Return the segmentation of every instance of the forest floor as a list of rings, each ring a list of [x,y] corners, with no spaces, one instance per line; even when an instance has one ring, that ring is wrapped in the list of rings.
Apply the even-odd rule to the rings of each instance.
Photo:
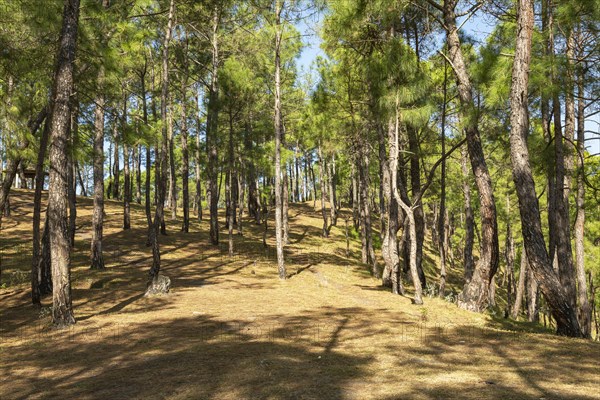
[[[77,324],[65,331],[50,328],[51,297],[44,299],[42,310],[30,306],[29,282],[32,200],[32,191],[18,190],[11,197],[12,216],[4,219],[0,239],[3,287],[0,291],[0,399],[54,398],[59,399],[428,399],[600,399],[600,343],[559,337],[526,323],[510,323],[492,314],[472,314],[444,300],[426,297],[424,306],[411,305],[410,298],[389,294],[361,263],[359,241],[352,238],[347,256],[343,217],[327,239],[322,238],[320,212],[307,203],[290,206],[290,245],[285,248],[289,278],[282,282],[277,277],[273,238],[273,221],[269,223],[268,250],[262,246],[262,228],[244,219],[244,236],[235,235],[236,257],[227,257],[227,230],[221,231],[221,246],[208,245],[208,222],[192,222],[190,234],[179,233],[181,222],[168,221],[168,236],[161,237],[162,271],[172,279],[172,293],[163,297],[143,298],[147,274],[151,264],[151,250],[145,246],[146,231],[143,207],[132,206],[132,230],[122,231],[122,204],[107,200],[104,249],[106,271],[89,271],[89,249],[92,200],[79,198],[76,243],[72,259],[73,298]],[[434,280],[436,260],[428,247],[425,262]],[[451,269],[451,283],[458,292],[461,272]]]

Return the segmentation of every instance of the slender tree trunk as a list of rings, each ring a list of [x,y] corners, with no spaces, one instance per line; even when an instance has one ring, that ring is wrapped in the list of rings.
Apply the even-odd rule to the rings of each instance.
[[[174,0],[171,0],[169,8],[168,21],[163,45],[162,64],[161,72],[162,76],[161,101],[161,108],[160,112],[162,121],[162,132],[160,152],[157,152],[157,161],[159,173],[155,176],[158,183],[158,193],[154,221],[154,232],[152,235],[152,243],[153,263],[149,273],[149,288],[158,283],[161,264],[158,234],[159,227],[164,217],[164,206],[166,194],[167,174],[168,136],[168,128],[166,123],[168,115],[167,105],[169,96],[168,88],[169,82],[169,72],[168,68],[169,50],[169,44],[171,37],[175,9]]]
[[[529,156],[526,139],[529,128],[528,115],[528,83],[531,52],[531,45],[534,21],[532,0],[518,0],[518,31],[513,69],[510,99],[511,109],[510,123],[511,127],[510,137],[511,153],[511,161],[513,169],[513,177],[519,200],[523,239],[529,266],[544,295],[557,324],[557,330],[559,334],[571,336],[581,336],[581,332],[575,311],[572,307],[557,275],[552,268],[552,264],[545,246],[541,225],[539,206],[529,160]]]
[[[530,267],[527,271],[527,310],[528,320],[531,322],[539,322],[539,288],[537,282],[534,277]]]
[[[331,225],[336,227],[337,223],[337,216],[338,212],[337,207],[336,184],[335,180],[336,180],[335,176],[336,172],[335,167],[335,154],[332,154],[331,161],[327,164],[328,170],[328,176],[330,205]]]
[[[137,142],[133,147],[133,155],[135,174],[135,200],[137,204],[141,204],[141,161],[140,146]]]
[[[444,0],[443,10],[449,59],[456,75],[461,112],[461,116],[467,140],[467,147],[471,162],[471,166],[479,193],[480,203],[481,225],[480,258],[474,270],[471,280],[466,282],[458,302],[461,308],[479,312],[487,308],[489,285],[497,269],[499,257],[498,233],[495,204],[491,179],[484,156],[478,125],[476,108],[472,96],[472,86],[467,67],[462,53],[459,32],[456,22],[455,8],[458,0]]]
[[[220,20],[218,7],[216,5],[213,12],[212,39],[211,37],[212,51],[212,60],[211,83],[209,93],[207,117],[207,132],[206,136],[208,159],[208,181],[207,194],[209,203],[210,223],[210,241],[213,245],[217,245],[219,241],[218,206],[217,182],[218,176],[217,170],[218,158],[217,136],[219,104],[218,103],[218,75],[219,57],[218,36],[219,24]]]
[[[281,108],[281,79],[280,75],[281,65],[280,56],[282,36],[281,16],[282,8],[282,0],[275,0],[275,7],[275,78],[274,122],[275,140],[275,223],[276,245],[278,269],[279,278],[282,280],[286,279],[286,270],[284,260],[283,219],[282,183],[281,158],[281,147],[283,139]]]
[[[408,233],[410,246],[409,253],[409,262],[411,275],[415,292],[413,300],[413,304],[423,304],[422,295],[422,288],[417,267],[417,261],[416,224],[412,208],[407,203],[403,201],[398,187],[398,183],[403,183],[401,179],[398,179],[399,141],[399,126],[398,107],[396,107],[396,118],[393,131],[393,140],[390,140],[390,158],[389,166],[391,173],[391,182],[392,190],[395,200],[405,213],[408,223]],[[398,274],[393,274],[393,278],[397,279]],[[403,187],[400,189],[405,192],[407,188]]]
[[[325,164],[325,160],[322,154],[322,150],[320,144],[318,148],[319,162],[319,175],[321,198],[321,212],[323,220],[322,235],[324,237],[328,237],[329,233],[328,216],[326,208],[326,198],[325,171],[326,167]],[[365,257],[363,257],[363,262],[366,262]]]
[[[439,294],[440,298],[445,298],[446,276],[446,240],[446,210],[445,206],[446,198],[446,163],[445,158],[442,162],[441,169],[440,194],[440,206],[438,224],[438,229],[439,241],[438,247],[440,258],[440,279]],[[443,97],[441,121],[441,151],[442,157],[445,157],[446,150],[445,145],[446,106],[447,102],[447,65],[444,61],[444,72]]]
[[[91,268],[100,270],[105,268],[102,249],[103,233],[104,203],[104,132],[105,112],[104,108],[105,102],[104,93],[104,68],[101,64],[97,79],[99,90],[95,103],[94,120],[93,157],[94,197],[94,206],[92,220],[91,256],[90,261]]]
[[[585,150],[585,104],[584,79],[583,72],[581,72],[578,81],[578,93],[579,97],[577,115],[577,169],[576,180],[577,184],[576,203],[576,217],[574,229],[577,279],[578,314],[583,336],[588,338],[591,337],[591,309],[587,289],[585,266],[585,251],[584,244],[585,222],[585,184],[584,180],[585,174],[584,156]]]
[[[282,240],[285,245],[289,244],[289,218],[288,220],[289,212],[289,176],[285,168],[283,169],[282,190]]]
[[[422,267],[423,247],[425,232],[425,221],[422,200],[419,199],[416,205],[414,203],[412,208],[416,226],[416,252],[417,258],[416,262],[420,280],[423,289],[426,289],[426,278]],[[415,194],[421,192],[420,159],[420,154],[417,133],[414,128],[407,128],[410,156],[410,172],[412,193]]]
[[[32,267],[31,279],[32,301],[33,305],[41,305],[41,300],[40,283],[41,279],[40,262],[41,257],[40,228],[41,210],[42,206],[41,202],[43,186],[45,177],[44,170],[44,162],[47,152],[49,136],[49,121],[47,120],[41,135],[36,166],[34,199],[33,203],[34,207],[33,214],[33,244]]]
[[[129,146],[127,142],[127,139],[124,134],[126,128],[127,114],[127,98],[125,97],[123,101],[123,111],[121,123],[123,135],[122,137],[123,159],[124,186],[123,193],[123,206],[124,210],[123,223],[123,229],[126,230],[130,229],[131,225],[130,209],[131,197],[131,184],[130,161],[130,153]]]
[[[168,202],[171,209],[171,221],[177,221],[177,182],[174,149],[174,123],[172,101],[171,97],[168,98],[168,114],[167,118],[168,124],[167,136],[168,140],[168,152],[169,180],[169,198]]]
[[[181,140],[182,162],[182,171],[181,169],[182,181],[183,209],[183,221],[181,230],[186,233],[189,232],[189,205],[190,201],[189,196],[189,161],[188,138],[187,113],[187,90],[188,78],[187,55],[187,35],[185,39],[186,45],[185,49],[186,55],[184,70],[184,75],[182,81],[181,124]]]
[[[234,210],[233,192],[232,188],[233,184],[234,143],[233,142],[233,113],[231,107],[229,110],[229,123],[228,158],[228,167],[226,185],[226,204],[227,216],[228,238],[228,252],[230,257],[232,257],[234,253],[233,232],[235,209]]]
[[[119,150],[119,133],[117,119],[118,121],[119,117],[115,111],[115,113],[112,130],[113,128],[113,176],[112,195],[113,199],[117,200],[120,196],[120,192],[119,188],[120,184],[120,173]]]
[[[525,292],[525,287],[526,279],[528,271],[528,264],[527,257],[525,249],[523,249],[521,256],[520,270],[518,283],[515,298],[515,302],[511,314],[512,319],[517,319],[521,311],[522,305],[523,300]]]
[[[52,314],[53,324],[57,326],[66,326],[75,323],[72,305],[70,279],[70,247],[68,228],[67,209],[68,183],[66,179],[68,164],[68,154],[67,141],[71,109],[70,99],[72,94],[75,54],[77,46],[77,35],[79,16],[79,0],[64,0],[63,20],[52,93],[52,108],[50,114],[50,148],[49,157],[52,167],[50,171],[50,181],[48,197],[48,216],[53,288],[53,305]]]
[[[507,306],[505,316],[508,317],[513,309],[514,278],[514,266],[515,256],[514,241],[511,228],[510,221],[507,221],[507,228],[505,249],[506,271],[507,283],[506,281],[507,293]],[[507,203],[508,201],[508,195],[507,197]]]
[[[238,214],[237,231],[238,235],[243,236],[243,219],[242,221],[244,207],[245,191],[245,183],[243,179],[244,174],[243,173],[243,167],[242,158],[240,155],[239,160],[239,174],[237,182],[238,186]]]
[[[67,177],[68,187],[69,222],[69,242],[72,249],[75,244],[75,237],[77,213],[76,203],[75,180],[74,162],[75,154],[75,139],[78,135],[79,126],[78,122],[79,112],[79,104],[76,96],[70,100],[73,102],[70,125],[71,124],[68,134],[68,157],[67,161],[68,167],[68,173]]]
[[[203,214],[202,213],[202,190],[201,181],[202,183],[201,170],[200,166],[201,164],[201,147],[200,138],[201,124],[199,114],[200,116],[200,105],[197,93],[195,97],[195,102],[197,107],[196,120],[196,144],[195,161],[196,205],[196,210],[198,221],[202,221]]]
[[[474,216],[471,204],[471,186],[469,182],[469,173],[467,165],[468,161],[468,155],[465,148],[461,153],[461,168],[463,177],[462,182],[462,188],[464,200],[465,224],[465,235],[463,253],[464,274],[465,282],[470,282],[473,275],[474,267],[473,253],[474,239]]]

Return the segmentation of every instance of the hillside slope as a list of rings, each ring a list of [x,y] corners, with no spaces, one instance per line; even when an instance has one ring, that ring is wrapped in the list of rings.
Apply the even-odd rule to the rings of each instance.
[[[600,399],[600,343],[524,331],[527,325],[506,325],[503,320],[459,310],[454,304],[426,297],[424,306],[412,305],[409,298],[392,295],[380,287],[359,262],[359,242],[353,239],[347,257],[342,218],[329,239],[320,238],[321,220],[310,204],[290,206],[290,244],[287,249],[289,279],[281,283],[277,278],[271,221],[268,250],[262,247],[262,228],[244,220],[244,237],[235,235],[236,257],[227,257],[226,231],[222,231],[220,248],[208,245],[207,222],[193,222],[190,234],[179,233],[180,223],[168,221],[168,236],[161,237],[163,272],[173,280],[171,295],[153,298],[142,297],[152,251],[145,246],[145,218],[142,207],[132,207],[132,230],[121,230],[122,205],[108,200],[104,250],[107,271],[88,270],[92,200],[79,198],[76,244],[73,254],[73,296],[77,324],[70,330],[49,329],[49,297],[40,311],[30,305],[28,287],[31,232],[32,192],[19,190],[11,198],[12,216],[4,220],[0,236],[4,289],[0,289],[0,399],[31,398],[126,399],[431,399],[439,398],[478,399],[491,398]]]

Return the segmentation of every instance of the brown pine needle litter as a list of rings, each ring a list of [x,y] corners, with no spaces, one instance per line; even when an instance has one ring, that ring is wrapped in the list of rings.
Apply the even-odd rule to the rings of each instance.
[[[168,236],[161,236],[162,272],[172,278],[172,292],[167,296],[143,298],[152,249],[146,247],[145,215],[142,206],[132,206],[132,230],[122,231],[122,204],[107,200],[104,249],[107,271],[88,270],[92,199],[78,198],[76,245],[72,254],[72,276],[76,326],[66,330],[50,329],[51,298],[44,299],[41,310],[30,305],[29,280],[31,242],[32,191],[16,190],[11,196],[12,216],[4,219],[0,239],[2,273],[0,295],[0,399],[12,399],[398,399],[600,399],[600,343],[559,337],[526,323],[506,321],[491,314],[475,314],[460,310],[450,302],[425,296],[425,306],[411,305],[410,298],[390,294],[360,261],[359,241],[353,238],[347,258],[343,222],[332,228],[330,238],[322,238],[320,212],[309,203],[290,205],[290,244],[286,247],[287,281],[277,279],[272,221],[267,250],[262,245],[262,228],[244,218],[244,236],[235,235],[235,257],[227,256],[227,230],[221,230],[221,246],[208,245],[208,222],[192,221],[190,234],[180,233],[181,221],[167,221]],[[436,253],[428,242],[425,246],[425,264],[430,281],[436,281]],[[461,270],[456,266],[448,280],[456,291],[460,290]]]

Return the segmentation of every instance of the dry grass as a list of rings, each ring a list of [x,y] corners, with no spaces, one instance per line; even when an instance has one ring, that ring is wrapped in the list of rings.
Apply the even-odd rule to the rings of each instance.
[[[51,330],[47,313],[51,298],[45,299],[42,311],[31,307],[26,283],[18,284],[18,270],[29,270],[32,193],[20,190],[12,198],[13,216],[5,220],[0,238],[3,266],[3,283],[12,279],[12,285],[0,291],[0,398],[150,399],[496,399],[600,399],[600,344],[533,332],[524,324],[505,325],[502,320],[462,311],[442,300],[426,298],[425,306],[412,306],[409,298],[395,296],[382,289],[359,262],[358,241],[352,241],[350,257],[346,257],[342,220],[329,239],[321,239],[319,214],[308,203],[291,207],[291,243],[287,248],[289,279],[283,283],[277,279],[271,238],[269,250],[263,250],[261,228],[244,221],[244,237],[235,236],[237,255],[231,260],[227,255],[225,230],[221,247],[208,246],[207,222],[193,222],[191,234],[179,233],[180,222],[168,223],[169,235],[162,238],[163,270],[173,281],[172,295],[154,298],[141,297],[152,254],[145,246],[144,210],[134,206],[133,230],[121,231],[121,205],[108,200],[105,248],[106,272],[88,270],[91,206],[89,199],[80,199],[77,240],[73,258],[74,299],[77,323],[71,330]]]

